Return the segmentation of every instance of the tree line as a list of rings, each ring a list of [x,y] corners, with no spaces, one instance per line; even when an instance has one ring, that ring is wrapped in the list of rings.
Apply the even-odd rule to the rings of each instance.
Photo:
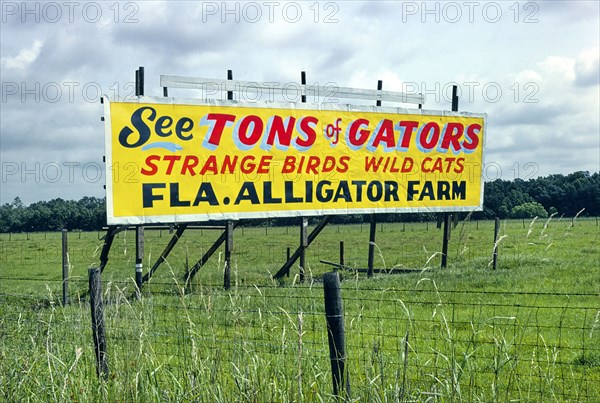
[[[484,210],[471,214],[471,219],[516,218],[530,218],[537,217],[544,218],[552,214],[560,216],[573,217],[579,214],[585,216],[600,216],[600,174],[581,171],[566,175],[558,174],[526,180],[518,179],[510,181],[499,179],[484,184]],[[48,201],[41,201],[25,206],[18,197],[11,203],[6,203],[0,207],[0,232],[21,232],[54,231],[63,229],[89,231],[98,230],[106,225],[105,198],[85,197],[77,201],[58,198]],[[436,219],[436,213],[416,213],[402,214],[391,213],[378,215],[378,222],[400,222],[432,221]],[[332,216],[332,223],[353,223],[368,222],[369,216],[355,215]],[[297,217],[256,221],[253,225],[297,225]],[[462,218],[468,213],[461,213]]]

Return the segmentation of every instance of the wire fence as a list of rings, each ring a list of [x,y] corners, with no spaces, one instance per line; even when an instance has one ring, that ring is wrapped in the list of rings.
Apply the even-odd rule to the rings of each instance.
[[[600,310],[598,294],[531,293],[439,290],[433,282],[423,282],[416,288],[369,289],[351,280],[342,283],[346,338],[346,361],[353,399],[361,401],[415,401],[438,400],[477,401],[600,401]],[[200,287],[186,294],[176,283],[154,284],[139,301],[132,297],[133,282],[103,282],[110,382],[127,385],[112,392],[126,400],[165,399],[211,401],[312,401],[333,398],[322,288],[321,283],[293,287],[237,286],[226,292],[216,285]],[[67,391],[77,399],[76,382],[64,380],[71,377],[95,378],[89,304],[83,299],[62,307],[56,298],[38,298],[2,292],[0,296],[0,347],[4,369],[0,384],[5,397],[23,397],[27,387]]]
[[[97,266],[104,233],[68,233],[68,304],[63,305],[61,233],[0,234],[0,401],[334,401],[322,278],[332,267],[320,261],[339,262],[339,241],[345,242],[344,265],[354,268],[366,268],[369,224],[328,226],[307,250],[307,282],[301,285],[293,275],[281,284],[271,278],[285,260],[288,249],[298,245],[298,227],[239,227],[235,233],[231,290],[223,290],[223,257],[217,253],[187,286],[183,275],[219,236],[212,230],[189,230],[154,277],[144,287],[138,300],[134,277],[136,258],[135,230],[117,234],[102,281],[109,375],[105,381],[97,376],[90,310],[88,268]],[[342,271],[347,366],[352,401],[600,401],[600,296],[597,292],[599,259],[598,220],[550,219],[502,221],[500,232],[498,272],[491,273],[494,222],[461,222],[453,229],[448,250],[449,270],[430,272],[439,267],[441,232],[434,223],[378,223],[375,268],[406,268],[408,274],[380,275],[370,280],[356,271]],[[144,268],[148,271],[171,237],[167,229],[145,233]]]

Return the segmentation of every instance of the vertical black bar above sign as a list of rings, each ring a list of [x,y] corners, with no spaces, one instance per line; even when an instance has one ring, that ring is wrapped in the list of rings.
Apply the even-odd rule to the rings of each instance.
[[[305,71],[301,71],[301,80],[302,90],[301,101],[302,103],[306,103],[306,73]]]
[[[140,73],[139,69],[135,71],[135,96],[139,96],[140,94]]]
[[[145,67],[141,66],[139,68],[139,95],[142,96],[144,95],[144,68]]]
[[[345,366],[346,357],[345,352],[345,334],[344,323],[343,302],[341,296],[341,288],[339,274],[338,272],[330,272],[323,275],[325,311],[332,372],[333,390],[334,395],[345,400],[350,399],[350,386],[348,372]]]
[[[377,89],[379,91],[383,90],[382,89],[382,80],[378,80]],[[376,106],[382,106],[380,98],[377,100],[376,101]]]
[[[232,70],[227,70],[227,80],[233,80],[233,75]],[[227,100],[232,101],[233,99],[233,91],[227,91]]]
[[[455,85],[453,85],[452,96],[452,111],[458,112],[458,102],[459,100],[457,94],[457,86]]]

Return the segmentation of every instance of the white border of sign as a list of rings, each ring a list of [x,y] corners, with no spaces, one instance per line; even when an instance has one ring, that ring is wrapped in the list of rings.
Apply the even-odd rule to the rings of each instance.
[[[260,108],[312,110],[319,111],[323,110],[357,112],[375,112],[430,116],[449,116],[483,118],[484,122],[484,131],[483,141],[480,200],[478,206],[446,207],[418,207],[363,209],[310,210],[302,210],[302,213],[286,210],[275,210],[267,212],[218,213],[175,215],[114,217],[113,211],[112,142],[110,111],[110,97],[103,95],[105,128],[106,196],[107,220],[108,225],[136,225],[145,224],[195,222],[218,220],[230,220],[313,216],[359,214],[400,213],[418,213],[461,212],[481,211],[483,207],[484,191],[484,180],[483,169],[485,165],[485,152],[487,137],[487,114],[478,113],[428,110],[396,107],[387,107],[333,103],[322,104],[302,103],[261,102],[254,103],[238,101],[202,100],[191,98],[180,98],[141,96],[133,98],[116,98],[114,102],[161,104],[191,105],[228,106]]]

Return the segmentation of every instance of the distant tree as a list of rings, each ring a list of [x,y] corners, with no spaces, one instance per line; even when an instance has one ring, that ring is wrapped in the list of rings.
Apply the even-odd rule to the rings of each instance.
[[[514,207],[513,207],[510,213],[510,218],[535,218],[533,217],[545,218],[549,215],[541,204],[537,202],[527,202]]]

